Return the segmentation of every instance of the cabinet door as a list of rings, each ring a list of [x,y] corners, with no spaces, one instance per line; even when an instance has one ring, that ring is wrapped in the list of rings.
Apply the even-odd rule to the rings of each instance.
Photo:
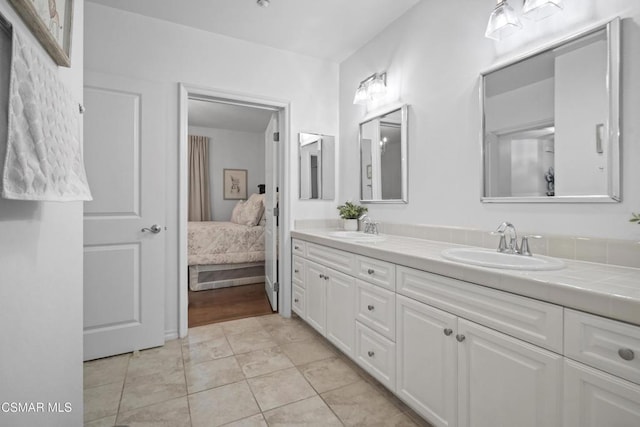
[[[400,398],[435,426],[456,426],[457,396],[456,384],[457,344],[455,339],[456,317],[448,313],[397,294],[396,322],[397,328],[396,338],[397,352],[397,393]]]
[[[320,265],[305,259],[305,299],[306,319],[308,323],[324,336],[326,336],[326,289],[325,268]]]
[[[502,426],[535,427],[541,426],[550,427],[562,425],[562,356],[465,320],[459,318],[456,338],[459,342],[458,349],[459,426],[487,427]]]
[[[343,352],[350,357],[354,356],[355,330],[355,279],[351,277],[328,268],[327,267],[325,277],[327,277],[326,284],[327,306],[326,337]]]
[[[640,426],[640,386],[565,358],[565,374],[564,407],[565,421],[564,426],[569,427],[635,427]]]

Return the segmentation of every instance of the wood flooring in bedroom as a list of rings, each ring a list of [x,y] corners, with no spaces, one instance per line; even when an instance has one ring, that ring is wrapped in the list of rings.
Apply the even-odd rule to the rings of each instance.
[[[189,291],[188,323],[188,327],[200,326],[219,322],[269,314],[273,313],[264,289],[264,283],[254,284],[202,291]]]

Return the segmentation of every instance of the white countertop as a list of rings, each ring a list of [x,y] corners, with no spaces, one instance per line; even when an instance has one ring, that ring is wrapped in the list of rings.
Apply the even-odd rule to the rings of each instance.
[[[447,260],[441,256],[441,252],[446,249],[465,246],[448,243],[385,234],[386,240],[379,242],[361,243],[333,237],[328,234],[333,230],[317,230],[295,230],[291,232],[291,237],[382,260],[521,295],[635,324],[640,326],[640,269],[572,260],[563,260],[567,266],[563,269],[552,271],[525,271],[498,269],[469,265]]]

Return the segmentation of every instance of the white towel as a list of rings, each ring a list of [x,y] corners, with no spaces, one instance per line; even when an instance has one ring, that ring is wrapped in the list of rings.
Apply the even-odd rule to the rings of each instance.
[[[66,87],[59,79],[57,71],[52,65],[43,59],[41,53],[32,46],[24,42],[14,28],[9,90],[7,147],[2,180],[2,197],[9,199],[51,201],[69,201],[92,200],[86,177],[82,156],[79,134],[79,107]]]

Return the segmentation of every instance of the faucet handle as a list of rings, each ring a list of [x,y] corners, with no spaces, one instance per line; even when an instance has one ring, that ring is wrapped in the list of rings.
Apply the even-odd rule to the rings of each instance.
[[[526,235],[521,238],[523,239],[522,240],[520,250],[520,254],[523,255],[528,256],[532,256],[532,254],[530,250],[529,245],[528,239],[530,238],[535,239],[540,239],[543,237],[539,235]]]
[[[500,239],[497,251],[500,252],[504,252],[507,250],[507,246],[504,231],[500,231],[498,228],[498,230],[490,232],[491,235],[495,235],[500,236]]]

